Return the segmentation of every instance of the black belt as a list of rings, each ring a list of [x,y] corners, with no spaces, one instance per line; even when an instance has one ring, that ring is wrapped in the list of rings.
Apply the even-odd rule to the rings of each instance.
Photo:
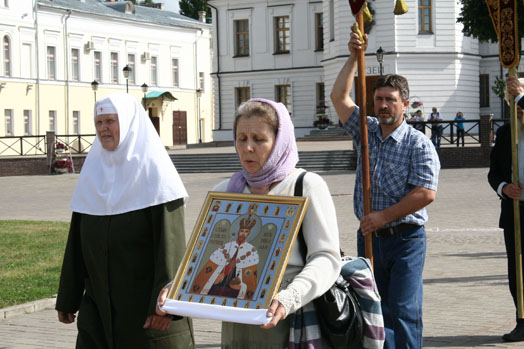
[[[396,234],[409,229],[419,227],[418,225],[405,223],[402,223],[398,225],[393,227],[387,228],[379,229],[374,232],[374,235],[379,238],[392,236],[396,235]]]

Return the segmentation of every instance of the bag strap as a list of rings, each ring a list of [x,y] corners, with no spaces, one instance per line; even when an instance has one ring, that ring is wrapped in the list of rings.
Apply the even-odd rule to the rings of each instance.
[[[306,260],[307,252],[307,246],[303,235],[302,224],[299,231],[299,232],[297,236],[297,241],[299,245],[299,249],[304,259],[304,261]],[[303,181],[304,177],[307,172],[308,171],[304,171],[298,176],[296,181],[295,183],[294,196],[298,196],[299,197],[303,196]]]
[[[304,259],[304,261],[306,261],[307,253],[307,245],[304,238],[303,234],[302,225],[301,226],[299,232],[297,236],[297,241],[299,245],[299,249]],[[303,171],[298,177],[295,183],[294,196],[303,196],[303,179],[307,171]],[[344,251],[341,248],[340,251],[341,257],[344,257],[345,255]]]

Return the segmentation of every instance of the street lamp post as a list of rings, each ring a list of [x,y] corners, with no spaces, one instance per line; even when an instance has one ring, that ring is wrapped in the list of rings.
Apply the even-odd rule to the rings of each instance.
[[[93,82],[91,84],[92,89],[94,93],[94,98],[96,104],[96,92],[98,89],[98,87],[99,83],[95,80],[93,80]]]
[[[379,48],[376,52],[376,58],[379,64],[379,71],[381,77],[383,74],[383,65],[384,55],[384,51],[381,46]]]
[[[126,65],[123,69],[123,74],[126,80],[126,93],[128,93],[128,81],[129,75],[132,70],[133,69],[128,66],[130,65]]]
[[[146,94],[148,90],[148,85],[145,83],[141,85],[141,88],[144,95],[143,100],[144,111],[146,108]],[[146,113],[147,115],[147,110]]]

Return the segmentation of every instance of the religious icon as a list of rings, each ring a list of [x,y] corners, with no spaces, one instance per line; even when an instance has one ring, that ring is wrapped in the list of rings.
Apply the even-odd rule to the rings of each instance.
[[[258,309],[267,309],[278,291],[295,238],[305,213],[309,199],[305,197],[287,197],[260,195],[210,192],[204,204],[187,247],[166,302],[187,302],[192,304],[184,305],[183,310],[176,310],[183,316],[195,316],[208,306],[222,305],[228,307],[228,312],[236,309],[249,312]],[[210,318],[221,317],[220,312],[209,310]],[[279,216],[281,206],[288,217]],[[203,307],[196,313],[190,313],[196,307]]]
[[[213,206],[212,211],[219,211],[221,205],[221,201],[216,201],[214,205]]]
[[[256,248],[246,240],[253,234],[258,234],[261,224],[259,216],[248,214],[242,216],[238,223],[238,230],[234,241],[231,241],[217,248],[211,255],[208,262],[204,266],[196,277],[193,283],[193,289],[198,289],[200,294],[205,294],[238,298],[243,299],[252,299],[257,285],[257,277],[259,260],[259,256]],[[253,232],[254,228],[258,231]]]

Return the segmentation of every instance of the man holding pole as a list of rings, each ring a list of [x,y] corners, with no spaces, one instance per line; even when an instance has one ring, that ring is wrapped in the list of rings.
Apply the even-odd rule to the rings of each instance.
[[[504,230],[504,237],[508,261],[508,272],[509,286],[516,308],[518,307],[517,296],[517,289],[518,285],[515,246],[514,211],[513,204],[513,200],[519,200],[520,217],[524,217],[524,192],[521,185],[512,184],[512,160],[511,137],[511,128],[509,123],[497,129],[495,145],[492,150],[491,154],[490,169],[488,175],[488,181],[491,186],[497,193],[501,199],[501,212],[498,226]],[[524,97],[520,97],[524,92],[524,79],[519,80],[514,77],[510,76],[507,81],[507,87],[506,100],[509,104],[509,98],[514,98],[517,103],[518,154],[519,172],[519,179],[520,183],[524,183],[524,158],[521,157],[524,155],[524,120],[523,115]],[[524,318],[520,317],[516,311],[516,327],[509,333],[503,335],[503,340],[509,342],[524,341]],[[523,226],[521,223],[521,237]],[[521,238],[521,245],[524,240]]]
[[[360,222],[358,237],[358,254],[364,256],[364,236],[372,236],[375,278],[381,295],[386,333],[385,348],[422,348],[422,274],[426,250],[426,238],[424,226],[428,218],[425,207],[435,199],[437,187],[440,164],[435,148],[427,137],[407,124],[403,115],[409,105],[409,89],[407,81],[404,77],[392,74],[380,77],[375,86],[373,93],[375,117],[367,117],[371,198],[371,213],[364,216],[361,165],[361,145],[368,143],[360,137],[359,108],[350,97],[357,66],[357,55],[367,46],[356,33],[352,33],[348,47],[351,54],[339,73],[332,90],[331,99],[339,117],[342,127],[350,133],[357,146],[359,154],[354,197],[354,211]]]

